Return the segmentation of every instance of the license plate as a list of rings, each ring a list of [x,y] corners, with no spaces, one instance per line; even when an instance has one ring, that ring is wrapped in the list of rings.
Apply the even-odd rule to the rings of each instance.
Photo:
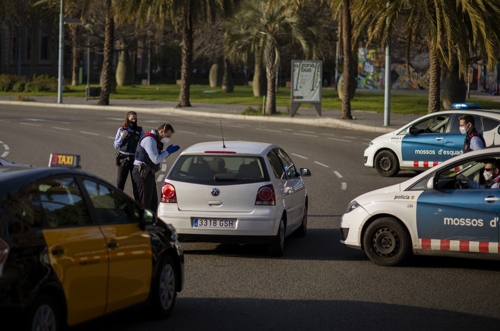
[[[195,218],[193,221],[193,227],[200,228],[236,228],[236,222],[238,222],[234,219],[209,219]]]

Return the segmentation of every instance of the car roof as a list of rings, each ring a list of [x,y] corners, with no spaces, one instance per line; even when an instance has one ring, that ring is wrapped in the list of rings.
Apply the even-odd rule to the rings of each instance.
[[[225,154],[225,153],[229,154],[233,152],[237,154],[246,154],[261,155],[270,149],[274,148],[279,146],[272,144],[259,142],[241,141],[224,141],[226,142],[221,141],[217,141],[198,143],[191,146],[184,150],[181,155],[188,154],[204,154],[208,152],[212,154]]]
[[[465,114],[470,114],[472,115],[477,114],[482,114],[480,113],[491,115],[496,115],[500,116],[500,109],[484,109],[482,108],[478,109],[452,109],[440,110],[436,113],[432,113],[430,114],[443,113],[458,114],[456,113]]]

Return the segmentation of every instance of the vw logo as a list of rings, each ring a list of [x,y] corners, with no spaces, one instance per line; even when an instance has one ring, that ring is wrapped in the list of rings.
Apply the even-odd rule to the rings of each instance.
[[[214,196],[219,196],[220,192],[221,191],[217,188],[213,188],[211,191],[211,194]]]

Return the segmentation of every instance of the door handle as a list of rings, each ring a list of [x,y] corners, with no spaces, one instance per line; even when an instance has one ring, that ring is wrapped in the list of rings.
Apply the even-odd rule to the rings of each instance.
[[[436,137],[436,140],[440,141],[444,139],[443,137]]]
[[[494,197],[489,197],[485,198],[485,201],[488,202],[493,202],[500,201],[500,198]]]
[[[52,255],[56,256],[61,255],[63,255],[65,252],[65,250],[61,248],[57,248],[59,249],[54,249],[51,251]]]
[[[107,244],[107,247],[110,248],[115,248],[119,246],[120,245],[116,242],[111,242]]]

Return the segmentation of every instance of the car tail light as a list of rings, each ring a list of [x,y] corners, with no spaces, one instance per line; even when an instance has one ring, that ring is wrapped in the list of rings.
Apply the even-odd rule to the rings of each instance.
[[[166,183],[164,183],[162,187],[162,189],[161,202],[166,203],[177,203],[177,200],[175,188],[172,184]]]
[[[0,277],[2,277],[3,272],[3,268],[7,259],[7,258],[9,251],[9,247],[7,243],[2,239],[0,237]]]
[[[276,203],[274,188],[272,184],[271,184],[259,188],[257,195],[255,204],[258,205],[275,205]]]

